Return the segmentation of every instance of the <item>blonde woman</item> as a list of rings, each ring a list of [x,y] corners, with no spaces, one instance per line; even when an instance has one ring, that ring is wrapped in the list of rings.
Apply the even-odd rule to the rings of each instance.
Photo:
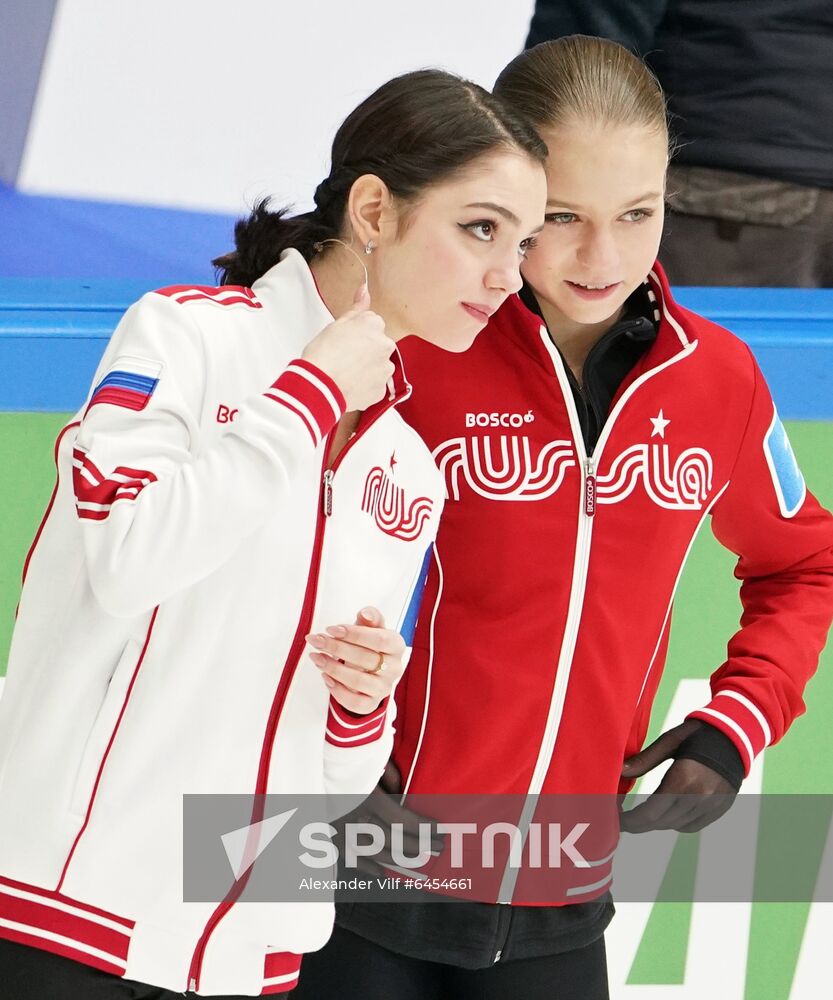
[[[549,147],[547,223],[522,268],[526,286],[500,309],[473,348],[457,358],[416,340],[405,347],[415,393],[402,412],[426,440],[446,478],[447,498],[405,682],[396,693],[400,710],[393,759],[400,781],[385,784],[420,812],[419,794],[537,796],[597,793],[614,798],[638,776],[674,757],[657,795],[625,817],[627,829],[698,830],[726,811],[757,754],[781,737],[803,708],[802,692],[818,661],[833,614],[833,520],[807,490],[766,385],[749,349],[729,332],[676,304],[656,258],[661,238],[669,139],[663,93],[643,63],[615,42],[575,36],[539,45],[516,58],[500,75],[495,92],[536,126]],[[344,904],[331,944],[308,962],[306,996],[347,1000],[356,997],[600,1000],[608,996],[603,933],[612,916],[610,860],[577,871],[568,894],[543,905],[541,871],[505,867],[496,893],[461,903]],[[663,671],[674,592],[694,535],[707,521],[720,542],[736,554],[744,613],[725,660],[712,674],[712,700],[643,751],[652,701]],[[451,874],[442,854],[424,871]]]

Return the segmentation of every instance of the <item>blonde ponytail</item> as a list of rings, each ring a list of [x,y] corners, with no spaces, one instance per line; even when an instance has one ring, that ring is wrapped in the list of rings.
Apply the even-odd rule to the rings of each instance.
[[[670,147],[666,101],[660,85],[645,63],[620,44],[603,38],[580,35],[573,35],[542,43],[520,54],[501,72],[493,92],[539,129],[585,124],[603,127],[637,126],[662,135]]]

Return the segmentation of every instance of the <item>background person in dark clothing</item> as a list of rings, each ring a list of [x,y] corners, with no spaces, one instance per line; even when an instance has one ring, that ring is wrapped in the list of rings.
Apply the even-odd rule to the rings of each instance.
[[[594,0],[538,0],[526,45],[579,32],[614,39],[646,58],[666,93],[679,146],[668,176],[669,215],[661,255],[671,281],[682,284],[833,287],[833,25],[833,4],[828,0]]]

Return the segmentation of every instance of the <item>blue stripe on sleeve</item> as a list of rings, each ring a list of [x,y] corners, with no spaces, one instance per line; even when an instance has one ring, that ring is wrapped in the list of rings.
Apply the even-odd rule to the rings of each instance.
[[[128,389],[148,395],[152,394],[158,382],[157,378],[124,371],[114,371],[107,374],[96,387],[94,394],[106,387],[111,386]]]
[[[792,518],[802,506],[806,495],[806,486],[784,426],[776,412],[768,432],[764,440],[764,448],[773,483],[781,512],[784,518]]]
[[[430,546],[427,550],[411,596],[409,604],[399,631],[408,647],[412,646],[413,639],[427,579],[428,572],[433,553],[433,546]]]

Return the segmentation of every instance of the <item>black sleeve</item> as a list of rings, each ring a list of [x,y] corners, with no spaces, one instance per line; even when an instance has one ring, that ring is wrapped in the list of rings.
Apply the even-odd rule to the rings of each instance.
[[[737,790],[740,788],[745,775],[744,766],[741,757],[731,740],[715,727],[704,722],[700,728],[681,743],[674,754],[675,759],[692,759],[709,767],[719,774]]]
[[[669,0],[584,0],[537,0],[528,38],[525,44],[526,49],[547,40],[573,34],[583,34],[613,39],[643,56],[653,48],[656,31],[665,14]]]

